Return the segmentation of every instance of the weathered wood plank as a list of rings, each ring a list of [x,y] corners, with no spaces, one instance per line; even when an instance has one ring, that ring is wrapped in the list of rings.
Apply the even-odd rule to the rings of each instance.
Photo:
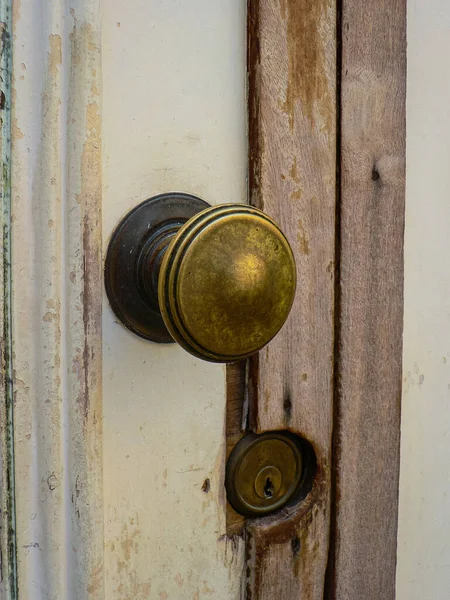
[[[245,546],[241,539],[227,540],[225,484],[225,368],[196,359],[175,344],[166,345],[147,343],[124,328],[105,305],[103,325],[103,340],[105,553],[105,600],[202,599],[229,600],[238,598]],[[187,2],[130,0],[125,9],[122,0],[106,0],[103,4],[102,62],[103,82],[103,221],[104,249],[120,218],[131,208],[152,195],[177,190],[193,193],[213,204],[246,201],[245,4],[240,0],[195,0]]]
[[[343,3],[342,28],[341,123],[340,299],[338,345],[338,392],[335,409],[335,492],[336,514],[333,526],[334,549],[330,563],[329,597],[353,600],[387,600],[395,598],[395,582],[400,419],[403,295],[403,248],[405,169],[406,0],[348,0]]]
[[[249,4],[249,53],[250,201],[271,215],[285,231],[294,251],[298,269],[298,289],[292,313],[282,332],[260,353],[251,370],[251,428],[256,431],[287,429],[301,434],[313,444],[317,455],[318,469],[316,481],[309,497],[288,513],[249,522],[247,553],[249,573],[246,577],[247,595],[253,600],[323,598],[329,534],[332,413],[335,222],[336,122],[336,0],[252,0]]]

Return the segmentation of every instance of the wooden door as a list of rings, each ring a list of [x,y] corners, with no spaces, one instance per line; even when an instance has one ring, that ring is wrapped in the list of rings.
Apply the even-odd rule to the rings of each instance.
[[[395,597],[395,577],[400,420],[405,140],[405,1],[269,0],[150,1],[91,0],[47,3],[24,0],[4,9],[4,177],[4,337],[12,343],[3,345],[4,388],[2,454],[2,591],[6,598],[127,600],[150,599],[387,599]],[[125,329],[113,315],[103,290],[103,260],[110,235],[123,213],[152,195],[174,190],[197,194],[212,203],[248,201],[272,216],[287,234],[297,262],[298,288],[293,310],[283,330],[258,356],[226,368],[192,358],[176,346],[146,343]],[[224,488],[224,464],[235,443],[249,431],[258,432],[287,429],[309,441],[315,451],[316,471],[311,490],[300,502],[265,518],[244,519],[227,504]]]

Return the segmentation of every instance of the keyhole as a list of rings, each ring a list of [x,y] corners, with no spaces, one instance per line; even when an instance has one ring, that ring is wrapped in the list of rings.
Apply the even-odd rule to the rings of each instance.
[[[268,478],[267,476],[266,481],[264,488],[264,494],[266,498],[270,498],[272,497],[274,493],[274,489],[273,484],[269,476]]]

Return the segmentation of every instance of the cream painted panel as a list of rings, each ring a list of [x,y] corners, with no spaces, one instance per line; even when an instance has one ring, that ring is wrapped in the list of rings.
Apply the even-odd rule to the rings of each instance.
[[[105,558],[105,597],[109,599],[231,599],[239,597],[239,583],[243,562],[243,547],[228,543],[225,536],[224,460],[225,368],[196,360],[175,345],[156,345],[137,338],[116,321],[105,300],[103,321]],[[109,236],[122,215],[142,200],[161,192],[176,190],[195,194],[212,203],[246,202],[245,12],[245,3],[240,0],[195,0],[187,1],[103,0],[103,218],[104,250]],[[201,489],[208,478],[211,486],[207,493]]]
[[[407,184],[405,252],[404,375],[403,388],[400,493],[398,545],[397,600],[448,600],[450,593],[450,269],[448,260],[450,244],[450,83],[448,75],[448,62],[450,54],[450,3],[439,0],[409,0],[408,5],[407,165]]]

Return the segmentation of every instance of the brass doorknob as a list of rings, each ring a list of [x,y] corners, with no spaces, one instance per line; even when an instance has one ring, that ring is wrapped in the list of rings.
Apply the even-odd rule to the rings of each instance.
[[[244,204],[228,204],[212,207],[198,198],[185,194],[173,193],[154,197],[144,202],[127,214],[117,227],[109,244],[105,267],[105,284],[110,303],[115,313],[128,328],[144,338],[158,342],[176,341],[191,354],[212,362],[231,362],[245,358],[257,352],[273,338],[285,322],[293,302],[296,283],[296,270],[292,251],[284,235],[276,224],[260,210]]]

